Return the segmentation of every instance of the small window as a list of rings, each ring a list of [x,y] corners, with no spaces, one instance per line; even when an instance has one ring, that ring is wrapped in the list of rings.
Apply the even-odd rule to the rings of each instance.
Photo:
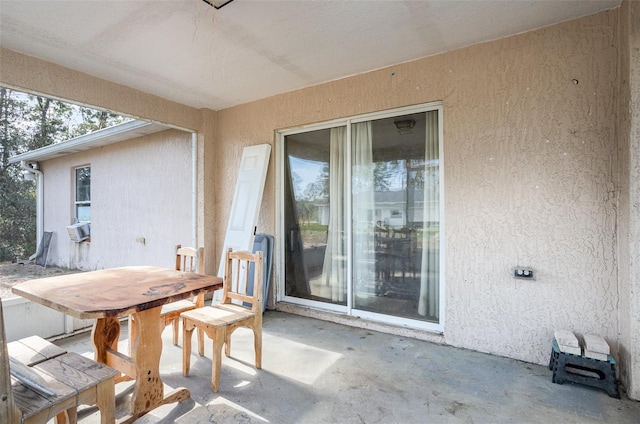
[[[91,222],[91,168],[89,165],[84,167],[75,168],[75,218],[76,222]]]

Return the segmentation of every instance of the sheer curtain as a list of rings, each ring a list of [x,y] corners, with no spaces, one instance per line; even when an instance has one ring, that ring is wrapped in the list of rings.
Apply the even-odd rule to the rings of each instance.
[[[353,245],[354,281],[354,286],[361,292],[369,290],[375,294],[374,279],[374,259],[374,166],[372,158],[372,124],[371,121],[352,124],[352,141],[353,151],[352,186]]]
[[[331,128],[330,135],[329,187],[329,219],[327,241],[323,266],[323,280],[331,289],[331,298],[333,302],[346,304],[346,271],[345,248],[345,235],[344,202],[345,194],[344,190],[345,170],[346,127]]]
[[[439,317],[439,231],[433,232],[432,226],[439,230],[439,143],[438,111],[431,111],[426,113],[426,149],[424,183],[423,226],[421,270],[421,275],[418,312],[420,316]]]

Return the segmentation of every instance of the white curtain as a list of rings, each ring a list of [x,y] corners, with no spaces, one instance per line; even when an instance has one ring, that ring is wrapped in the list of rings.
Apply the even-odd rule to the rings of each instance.
[[[374,166],[372,158],[372,123],[368,122],[352,124],[352,143],[353,147],[352,168],[352,195],[353,239],[354,286],[360,292],[368,292],[375,293],[374,256]]]
[[[421,272],[421,278],[418,309],[418,313],[422,316],[439,317],[439,205],[439,144],[438,111],[426,112],[426,149],[424,181],[423,226]]]
[[[323,266],[323,279],[326,285],[331,287],[331,298],[333,302],[346,303],[346,281],[345,236],[344,201],[346,132],[346,127],[331,128],[330,135],[329,187],[329,220],[327,242]]]

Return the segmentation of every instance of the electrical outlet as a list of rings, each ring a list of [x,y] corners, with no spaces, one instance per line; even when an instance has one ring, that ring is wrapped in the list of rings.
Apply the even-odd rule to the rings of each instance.
[[[526,267],[516,267],[514,268],[513,269],[513,277],[516,278],[521,279],[534,280],[534,270],[530,268]]]

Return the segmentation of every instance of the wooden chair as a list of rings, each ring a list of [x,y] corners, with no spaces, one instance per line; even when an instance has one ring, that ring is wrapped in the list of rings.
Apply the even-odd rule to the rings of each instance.
[[[57,424],[77,422],[77,405],[82,404],[97,405],[100,411],[102,424],[111,424],[115,422],[115,382],[116,370],[74,353],[69,353],[39,337],[33,336],[7,344],[2,312],[2,306],[0,300],[0,423],[5,424],[44,424],[54,417]],[[10,373],[15,376],[12,380]]]
[[[191,341],[193,330],[197,328],[204,331],[213,342],[212,369],[212,389],[215,393],[219,389],[222,345],[225,344],[225,355],[230,357],[231,341],[231,335],[235,329],[245,326],[251,328],[254,334],[255,365],[257,369],[261,369],[262,345],[262,327],[263,255],[260,251],[255,254],[245,251],[232,252],[230,248],[226,255],[225,269],[222,300],[220,304],[196,309],[182,313],[183,325],[183,375],[188,376],[190,367]],[[246,295],[246,289],[248,285],[249,270],[252,263],[254,267],[253,273],[254,281],[252,295]],[[204,356],[204,348],[198,353]]]
[[[182,300],[162,306],[160,318],[164,322],[164,326],[173,325],[173,344],[177,346],[179,341],[179,327],[180,313],[204,306],[204,292],[194,298]],[[182,247],[179,243],[176,247],[175,269],[179,271],[204,273],[204,247],[196,249],[191,247]],[[135,337],[135,324],[134,320],[130,320],[130,346],[133,346],[133,341]],[[204,333],[198,330],[198,344],[204,349]]]

